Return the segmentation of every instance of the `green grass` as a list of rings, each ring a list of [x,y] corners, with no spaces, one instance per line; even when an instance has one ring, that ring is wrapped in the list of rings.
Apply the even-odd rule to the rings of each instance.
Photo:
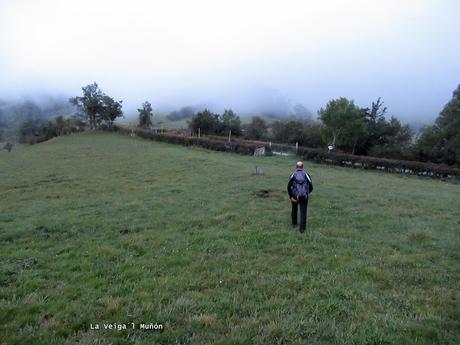
[[[316,185],[309,207],[309,230],[303,235],[290,226],[290,205],[284,188],[296,158],[242,156],[158,143],[114,134],[86,133],[56,139],[40,144],[0,152],[0,344],[288,344],[457,344],[460,337],[460,267],[459,263],[460,185],[435,180],[400,176],[306,163]],[[163,333],[138,330],[90,330],[90,324],[115,323],[163,323]],[[261,189],[272,189],[272,197],[261,198],[255,193]],[[265,175],[252,175],[255,164],[263,166]]]

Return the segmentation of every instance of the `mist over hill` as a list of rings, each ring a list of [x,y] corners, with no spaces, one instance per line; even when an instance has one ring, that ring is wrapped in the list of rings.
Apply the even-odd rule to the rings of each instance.
[[[9,99],[0,99],[0,141],[18,142],[20,129],[25,123],[34,128],[40,128],[48,121],[60,116],[67,118],[74,114],[76,110],[68,101],[66,97],[46,96],[40,96]]]
[[[61,93],[69,97],[79,94],[81,86],[97,81],[108,95],[123,100],[124,115],[134,116],[142,103],[148,99],[156,113],[166,114],[188,106],[202,105],[218,113],[229,107],[240,115],[287,116],[297,104],[302,104],[313,115],[330,100],[345,96],[364,108],[381,96],[393,115],[405,122],[419,121],[432,122],[449,99],[450,93],[460,81],[460,46],[454,43],[460,35],[460,1],[389,0],[383,1],[284,1],[275,0],[250,2],[239,0],[218,4],[210,0],[154,2],[141,0],[134,6],[128,1],[93,1],[63,2],[55,0],[32,1],[0,1],[0,98],[15,98],[29,95]]]
[[[26,120],[33,120],[38,122],[42,122],[59,116],[70,116],[76,109],[70,104],[66,98],[56,98],[52,96],[44,96],[42,97],[32,97],[16,99],[0,99],[0,126],[5,127],[15,127],[23,121]]]

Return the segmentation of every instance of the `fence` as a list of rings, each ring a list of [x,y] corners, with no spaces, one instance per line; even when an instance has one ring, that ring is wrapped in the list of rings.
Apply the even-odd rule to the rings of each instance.
[[[192,137],[176,135],[171,135],[167,133],[157,134],[147,130],[137,128],[133,129],[119,126],[114,126],[114,130],[127,135],[133,133],[141,137],[148,139],[187,146],[198,146],[217,151],[227,151],[239,153],[252,156],[257,148],[265,145],[265,154],[269,155],[273,154],[273,149],[276,152],[286,152],[286,154],[296,154],[306,160],[358,169],[374,170],[392,173],[415,175],[446,179],[460,179],[460,169],[444,165],[414,161],[407,161],[365,156],[359,156],[334,152],[330,152],[320,149],[307,148],[288,145],[273,144],[256,141],[248,141],[239,139],[228,141],[228,138],[215,136],[204,138]]]

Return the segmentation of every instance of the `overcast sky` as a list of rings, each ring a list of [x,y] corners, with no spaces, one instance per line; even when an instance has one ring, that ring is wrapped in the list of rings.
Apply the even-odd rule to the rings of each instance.
[[[42,93],[77,95],[81,87],[96,80],[106,93],[124,101],[125,108],[133,109],[146,99],[152,102],[154,109],[174,108],[189,104],[210,104],[219,112],[223,107],[230,107],[241,112],[254,111],[263,104],[285,99],[293,105],[301,103],[314,112],[333,98],[344,96],[354,100],[359,106],[366,106],[381,95],[391,113],[406,121],[418,117],[426,121],[434,120],[460,81],[460,0],[333,0],[265,1],[238,0],[226,1],[212,0],[112,1],[98,0],[0,0],[0,98]]]

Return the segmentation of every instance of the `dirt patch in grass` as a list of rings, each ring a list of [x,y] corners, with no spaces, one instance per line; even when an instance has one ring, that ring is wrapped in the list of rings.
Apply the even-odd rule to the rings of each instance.
[[[278,193],[270,189],[262,189],[255,192],[255,193],[258,197],[265,198],[271,197],[278,196]]]

